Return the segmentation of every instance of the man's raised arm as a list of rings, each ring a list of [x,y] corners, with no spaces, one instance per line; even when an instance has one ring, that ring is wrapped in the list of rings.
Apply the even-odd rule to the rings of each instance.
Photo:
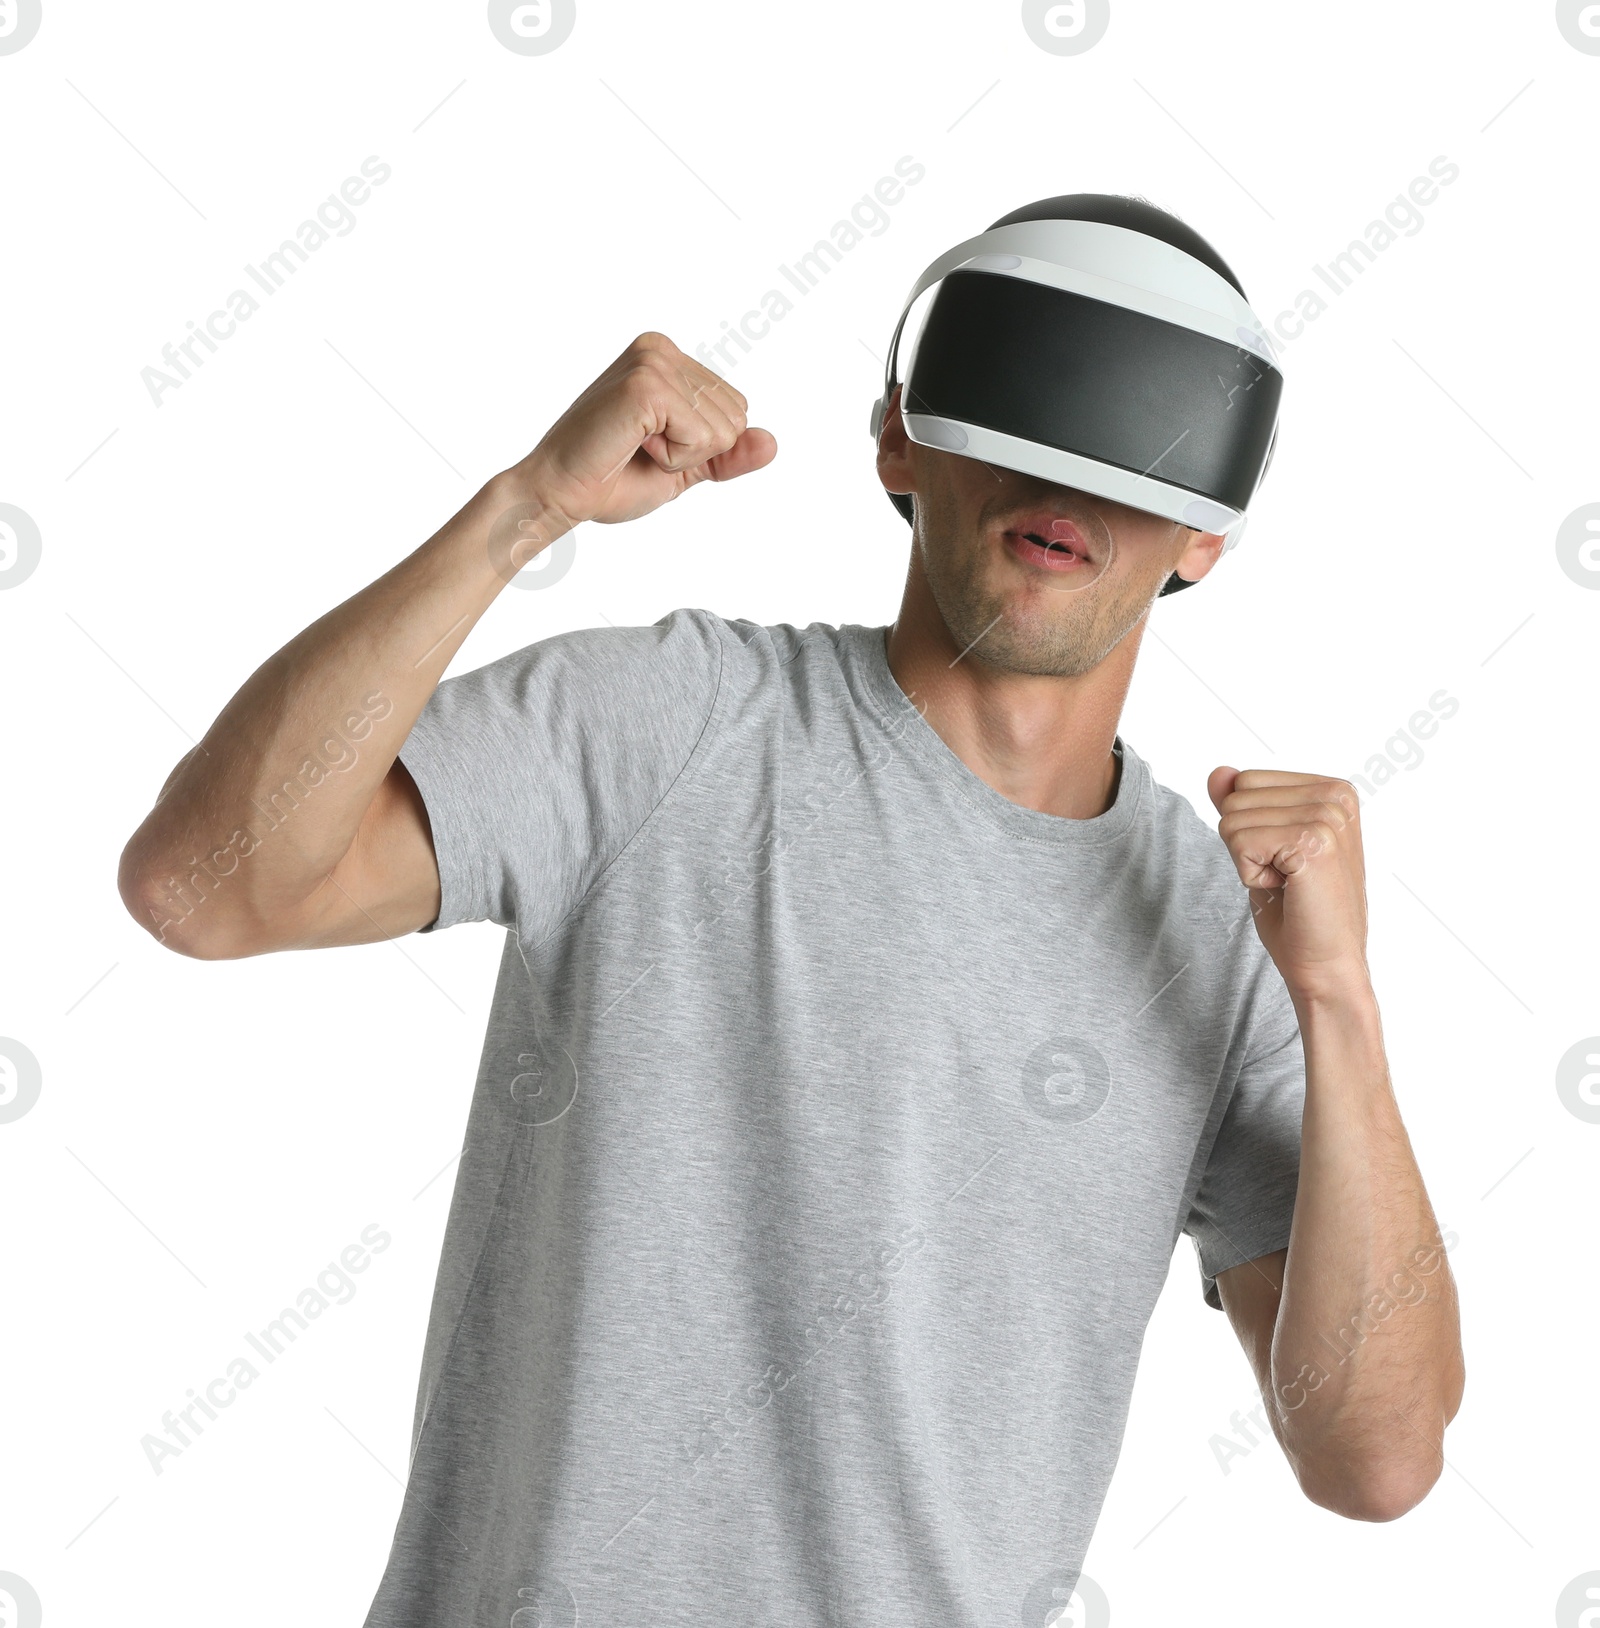
[[[173,772],[121,855],[117,887],[130,913],[165,946],[201,959],[235,958],[277,950],[370,942],[416,930],[436,918],[440,901],[439,873],[422,798],[397,755],[456,651],[507,581],[538,552],[583,520],[612,523],[641,517],[700,481],[731,479],[770,462],[777,445],[767,431],[747,428],[745,397],[656,332],[636,339],[556,423],[528,457],[491,480],[443,528],[383,576],[306,628],[253,673]]]

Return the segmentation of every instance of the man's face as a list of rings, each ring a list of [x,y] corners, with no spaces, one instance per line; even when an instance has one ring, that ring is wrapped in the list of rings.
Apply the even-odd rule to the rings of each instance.
[[[880,469],[893,491],[910,471],[915,509],[913,548],[934,600],[958,648],[1010,672],[1074,677],[1096,667],[1141,619],[1180,560],[1186,577],[1198,580],[1220,553],[1221,539],[1127,506],[981,461],[909,442],[896,414],[880,454]]]

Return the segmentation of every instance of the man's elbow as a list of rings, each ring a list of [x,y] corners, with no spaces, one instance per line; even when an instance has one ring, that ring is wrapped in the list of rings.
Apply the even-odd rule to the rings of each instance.
[[[1431,1462],[1391,1460],[1355,1470],[1345,1466],[1333,1471],[1312,1466],[1303,1466],[1297,1474],[1301,1488],[1311,1502],[1347,1519],[1378,1523],[1395,1521],[1418,1505],[1437,1482],[1443,1463],[1437,1459]]]
[[[260,952],[261,946],[239,928],[236,913],[228,910],[201,888],[141,870],[125,853],[117,877],[118,893],[131,918],[162,946],[188,958],[203,960],[237,959]]]
[[[1373,1417],[1355,1445],[1347,1435],[1342,1450],[1325,1440],[1315,1449],[1293,1450],[1299,1443],[1287,1444],[1297,1482],[1310,1502],[1348,1519],[1375,1522],[1395,1521],[1422,1502],[1440,1478],[1445,1463],[1442,1447],[1445,1431],[1460,1409],[1465,1389],[1465,1365],[1457,1351],[1446,1365],[1439,1388],[1428,1402],[1413,1406],[1408,1414],[1391,1407],[1395,1429],[1383,1439]]]

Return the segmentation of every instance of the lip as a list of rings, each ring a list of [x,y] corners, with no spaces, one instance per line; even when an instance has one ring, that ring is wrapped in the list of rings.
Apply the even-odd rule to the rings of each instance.
[[[1003,539],[1013,556],[1038,568],[1058,573],[1081,571],[1094,564],[1087,541],[1079,528],[1068,518],[1045,511],[1023,516],[1006,528]]]

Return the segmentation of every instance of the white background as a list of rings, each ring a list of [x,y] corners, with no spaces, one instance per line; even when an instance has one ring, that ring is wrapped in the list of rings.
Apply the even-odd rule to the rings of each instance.
[[[1594,457],[1596,105],[1600,60],[1564,40],[1549,3],[1349,8],[1116,0],[1105,38],[1076,57],[1041,50],[1010,3],[813,8],[581,0],[572,37],[547,56],[514,55],[491,35],[481,5],[46,4],[38,37],[0,62],[0,497],[38,523],[42,562],[0,598],[5,730],[0,1030],[40,1060],[40,1100],[0,1131],[0,1234],[4,1239],[0,1565],[38,1590],[46,1620],[359,1624],[378,1581],[399,1506],[425,1318],[502,934],[488,925],[371,947],[201,964],[160,949],[125,913],[113,885],[118,853],[173,765],[260,661],[435,530],[644,328],[694,349],[780,287],[796,308],[729,371],[781,448],[771,468],[625,527],[585,528],[571,573],[542,592],[505,592],[467,641],[454,672],[567,628],[650,623],[679,604],[770,622],[893,620],[909,536],[877,485],[866,424],[890,330],[917,273],[942,250],[1031,199],[1082,189],[1139,193],[1196,225],[1232,265],[1268,323],[1313,288],[1329,307],[1285,348],[1285,429],[1245,539],[1205,584],[1156,605],[1122,730],[1209,820],[1204,776],[1218,762],[1356,775],[1441,688],[1460,708],[1366,804],[1373,962],[1397,1093],[1441,1221],[1455,1233],[1469,1381],[1436,1490],[1398,1523],[1357,1525],[1308,1504],[1271,1441],[1219,1465],[1216,1442],[1257,1396],[1226,1319],[1203,1305],[1187,1240],[1149,1330],[1121,1463],[1085,1566],[1120,1624],[1548,1623],[1567,1584],[1600,1565],[1594,1214],[1600,1131],[1557,1096],[1557,1060],[1600,1027],[1593,942],[1594,654],[1600,599],[1560,569],[1557,527],[1600,493]],[[158,1477],[139,1444],[372,1222],[394,1241],[336,1305]],[[393,170],[338,236],[157,407],[140,378],[372,154]],[[807,297],[779,277],[908,154],[927,174]],[[1441,155],[1461,173],[1341,296],[1314,276]]]

